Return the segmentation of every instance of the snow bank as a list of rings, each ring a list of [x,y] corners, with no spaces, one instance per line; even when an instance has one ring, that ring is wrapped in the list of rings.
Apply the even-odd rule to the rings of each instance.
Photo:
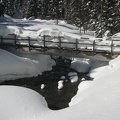
[[[69,103],[70,107],[62,110],[56,111],[52,111],[48,109],[46,103],[42,97],[35,92],[31,90],[23,88],[15,87],[1,86],[0,89],[0,98],[1,96],[0,103],[1,103],[0,108],[0,119],[3,120],[15,120],[17,119],[22,120],[26,119],[27,120],[50,120],[48,119],[55,120],[81,120],[79,119],[86,120],[119,120],[120,118],[120,113],[119,115],[120,107],[120,102],[119,104],[120,98],[120,79],[119,81],[120,75],[120,65],[119,67],[120,61],[120,57],[119,57],[109,62],[111,63],[110,64],[104,67],[102,67],[102,72],[104,73],[100,75],[98,79],[96,74],[95,80],[91,81],[83,81],[79,86],[79,90],[77,94],[72,100],[70,104]]]
[[[78,72],[83,73],[87,73],[89,71],[90,67],[90,65],[88,64],[90,64],[88,59],[84,59],[80,58],[82,59],[78,58],[80,59],[76,59],[73,61],[72,62],[70,67]]]
[[[0,49],[0,81],[10,79],[22,77],[35,76],[38,74],[37,70],[33,62],[27,59],[21,58],[4,50]]]
[[[42,118],[48,110],[47,103],[46,103],[44,98],[36,92],[32,90],[20,87],[10,86],[0,86],[0,116],[0,120],[42,120]]]
[[[59,81],[58,82],[58,88],[59,90],[63,88],[63,82],[65,81],[61,80]]]
[[[77,76],[77,73],[75,72],[70,72],[69,71],[68,76]]]
[[[73,106],[74,105],[79,104],[79,103],[82,98],[79,98],[82,96],[78,95],[83,93],[81,92],[83,92],[89,88],[91,84],[92,86],[93,82],[91,81],[84,81],[83,83],[82,81],[78,87],[78,91],[76,96],[72,98],[71,103],[70,101],[69,106]]]
[[[78,76],[76,72],[69,72],[68,75],[71,82],[72,83],[79,81],[78,80]]]
[[[71,83],[77,82],[78,80],[78,76],[71,76],[70,79]]]
[[[56,64],[54,60],[52,59],[51,58],[49,55],[42,55],[38,54],[36,55],[32,55],[33,63],[34,61],[34,60],[38,62],[34,62],[37,64],[35,64],[36,68],[39,72],[41,74],[43,73],[41,72],[48,71],[52,70],[52,66]],[[31,57],[30,58],[31,60]]]
[[[20,33],[20,28],[18,27],[5,25],[0,25],[0,36],[6,36],[10,34],[14,34],[19,35]]]
[[[64,80],[66,77],[65,76],[61,76],[60,79]]]
[[[15,79],[20,78],[36,76],[39,74],[43,74],[41,73],[48,70],[51,70],[53,65],[55,65],[55,62],[49,57],[51,56],[37,55],[33,55],[33,58],[32,59],[28,58],[25,58],[19,57],[15,55],[4,50],[0,49],[0,82],[4,81],[5,80]]]
[[[51,113],[48,115],[53,116],[52,120],[55,120],[59,118],[63,120],[81,120],[79,119],[86,120],[119,120],[120,118],[120,113],[119,115],[120,107],[120,102],[119,104],[120,98],[120,79],[119,81],[120,75],[120,65],[119,67],[120,61],[120,57],[119,57],[116,59],[111,61],[110,64],[106,67],[102,68],[102,72],[101,77],[97,78],[97,75],[94,81],[83,81],[79,86],[79,90],[77,94],[72,100],[70,104],[71,107],[70,107],[67,109],[62,110],[55,113]],[[111,67],[111,64],[114,65],[115,65],[115,67]],[[117,65],[116,63],[117,61]],[[46,118],[48,118],[47,116]]]
[[[109,62],[109,65],[104,67],[100,67],[104,65],[98,61],[94,61],[92,62],[86,59],[77,60],[73,61],[71,67],[79,72],[87,72],[91,68],[90,74],[89,75],[94,77],[94,81],[82,81],[80,85],[79,84],[79,89],[77,94],[72,100],[70,104],[69,103],[70,107],[62,110],[56,111],[52,111],[48,109],[46,103],[42,97],[35,92],[24,88],[3,86],[0,87],[0,120],[50,120],[48,119],[55,120],[93,120],[120,120],[120,113],[119,115],[120,107],[120,57],[119,57]],[[51,69],[51,67],[54,63],[49,56],[45,56],[35,55],[31,57],[27,57],[26,59],[19,57],[3,50],[0,50],[0,80],[11,79],[15,78],[35,75],[40,74],[45,70]],[[28,23],[27,19],[22,25],[29,24],[29,26],[23,28],[27,31],[34,30],[36,32],[42,28],[48,28],[56,28],[60,31],[62,31],[67,38],[71,38],[70,40],[74,40],[72,38],[80,38],[79,31],[75,27],[74,30],[72,26],[68,25],[64,22],[62,22],[58,25],[55,24],[55,21],[50,21],[44,20],[34,21],[34,27],[31,19]],[[1,30],[1,34],[5,34],[14,33],[14,30],[9,32],[6,25],[6,32]],[[13,20],[17,23],[18,21]],[[18,22],[23,22],[22,20]],[[61,85],[63,84],[58,84]]]
[[[115,59],[110,61],[109,64],[110,68],[118,69],[120,65],[119,59],[120,61],[120,56],[119,56]]]
[[[45,87],[45,85],[43,84],[41,84],[41,89],[44,89]]]
[[[104,61],[92,59],[90,61],[90,66],[91,68],[88,75],[89,77],[94,78],[95,81],[95,78],[98,78],[105,74],[104,72],[103,74],[104,69],[108,69],[108,66],[107,66],[109,63],[109,61]]]
[[[37,32],[38,37],[39,36],[45,36],[43,35],[54,36],[52,37],[56,36],[57,37],[62,35],[62,31],[61,33],[58,29],[53,28],[55,29],[49,28],[43,28],[41,29]]]

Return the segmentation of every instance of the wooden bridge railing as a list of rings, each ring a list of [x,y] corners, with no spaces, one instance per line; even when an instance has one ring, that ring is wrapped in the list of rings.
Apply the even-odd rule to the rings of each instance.
[[[51,36],[43,36],[42,44],[38,41],[40,40],[34,39],[29,38],[31,37],[25,38],[18,38],[15,34],[14,37],[5,37],[1,36],[0,39],[0,45],[1,47],[6,46],[14,46],[15,48],[16,49],[20,47],[28,47],[29,51],[32,49],[36,49],[39,48],[43,49],[44,53],[46,50],[47,49],[57,49],[61,51],[63,50],[76,51],[76,53],[81,52],[92,52],[93,54],[96,53],[103,52],[101,53],[106,53],[106,52],[111,54],[111,56],[114,52],[113,48],[116,47],[120,47],[120,45],[116,46],[114,44],[115,41],[120,41],[120,40],[111,40],[111,44],[107,45],[108,44],[99,44],[99,41],[98,44],[95,40],[92,42],[90,42],[89,39],[81,39],[85,42],[83,42],[80,40],[76,39],[75,41],[69,42],[69,39],[68,41],[64,41],[64,37],[61,36],[55,37],[52,38],[57,39],[57,41],[52,41],[52,40]],[[110,50],[108,51],[109,50],[96,49],[99,47],[103,47],[101,48],[109,47]],[[55,46],[50,46],[50,44],[53,44],[54,42]],[[38,43],[38,45],[33,44],[33,42],[36,43]],[[87,48],[90,47],[90,49]],[[23,43],[25,44],[22,44]]]

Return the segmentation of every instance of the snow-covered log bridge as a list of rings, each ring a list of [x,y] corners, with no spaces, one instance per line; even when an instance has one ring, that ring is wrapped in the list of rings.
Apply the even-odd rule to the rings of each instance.
[[[5,37],[1,36],[0,39],[0,47],[3,48],[1,47],[11,46],[15,48],[16,50],[22,48],[29,48],[26,50],[33,52],[37,52],[41,54],[55,55],[60,56],[76,57],[80,57],[80,54],[83,53],[91,55],[94,55],[99,53],[107,55],[106,54],[112,55],[115,54],[120,54],[120,50],[115,50],[116,48],[120,48],[120,45],[118,44],[114,44],[114,42],[120,42],[119,40],[113,40],[109,41],[109,43],[96,42],[96,40],[92,41],[88,41],[88,39],[84,38],[77,40],[79,39],[72,40],[74,41],[69,41],[64,38],[65,37],[57,36],[59,37],[44,36],[38,39],[31,39],[30,37],[26,38],[19,38],[19,37],[15,35],[11,37]]]

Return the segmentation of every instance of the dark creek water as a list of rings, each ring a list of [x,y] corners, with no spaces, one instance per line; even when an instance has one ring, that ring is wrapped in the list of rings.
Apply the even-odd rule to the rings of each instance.
[[[33,89],[34,90],[41,94],[43,96],[44,96],[48,104],[48,107],[51,109],[55,110],[62,109],[68,107],[68,105],[72,98],[73,97],[76,95],[78,88],[79,83],[81,82],[81,78],[86,78],[86,74],[78,74],[79,79],[78,80],[77,82],[73,83],[70,82],[68,75],[69,72],[75,72],[74,70],[69,67],[71,61],[69,61],[69,60],[65,63],[63,59],[59,59],[57,60],[56,61],[57,65],[52,67],[54,68],[50,71],[45,72],[37,77],[28,78],[13,80],[7,81],[3,83],[0,84],[3,85],[12,85],[21,86]],[[58,89],[58,81],[61,80],[61,76],[65,76],[65,78],[63,84],[63,88],[59,90]],[[45,85],[44,89],[41,89],[41,84],[43,84]]]

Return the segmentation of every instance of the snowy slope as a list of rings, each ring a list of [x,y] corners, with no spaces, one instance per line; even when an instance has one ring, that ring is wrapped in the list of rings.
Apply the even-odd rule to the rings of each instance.
[[[21,120],[25,120],[23,119],[30,120],[50,120],[48,119],[55,120],[81,120],[79,119],[86,120],[119,120],[120,118],[120,113],[119,115],[120,107],[120,102],[119,104],[120,98],[120,79],[119,81],[120,75],[120,57],[119,57],[114,60],[110,61],[109,65],[105,67],[102,68],[102,73],[104,74],[99,73],[95,75],[95,80],[93,81],[83,81],[79,86],[79,90],[76,96],[73,98],[71,104],[70,102],[70,107],[62,110],[56,111],[52,111],[48,109],[45,102],[41,96],[37,94],[37,93],[30,90],[24,88],[14,87],[0,87],[0,97],[1,95],[0,104],[0,119],[3,120],[17,120],[15,119]]]
[[[71,107],[63,110],[57,111],[55,114],[51,113],[50,112],[50,116],[54,116],[55,117],[51,120],[55,120],[59,118],[58,116],[60,116],[60,119],[65,120],[81,120],[79,119],[86,120],[119,120],[120,118],[120,113],[119,115],[120,107],[120,102],[119,104],[120,98],[120,79],[119,81],[120,75],[120,65],[119,67],[120,61],[120,57],[118,57],[118,58],[112,61],[112,63],[106,67],[102,68],[102,72],[96,75],[95,80],[93,81],[88,81],[82,82],[79,86],[79,90],[77,94],[73,99],[70,105],[71,105]],[[99,77],[99,78],[96,77],[100,76]]]
[[[54,59],[53,61],[50,57],[51,56],[35,55],[37,56],[33,55],[30,56],[32,56],[31,60],[30,58],[27,58],[27,56],[23,58],[24,57],[20,57],[13,54],[4,50],[0,49],[0,82],[4,80],[7,80],[20,78],[36,76],[39,74],[43,74],[41,73],[48,70],[51,70],[53,65],[55,65]]]
[[[82,60],[80,61],[76,60],[73,64],[72,68],[76,68],[76,70],[81,71],[87,72],[91,67],[91,72],[88,74],[92,77],[94,77],[94,81],[82,81],[79,86],[79,89],[77,94],[70,103],[70,107],[62,110],[57,111],[53,111],[48,108],[44,99],[40,95],[33,91],[25,88],[16,87],[0,86],[0,120],[119,120],[120,118],[120,79],[120,55],[119,57],[109,62],[109,65],[102,67],[102,62],[98,69],[96,66],[101,63],[95,62],[93,63],[86,60]],[[0,49],[0,81],[10,79],[14,79],[20,77],[34,76],[40,74],[46,70],[51,69],[51,66],[55,64],[53,60],[48,56],[34,56],[36,55],[30,57],[26,56],[26,58],[19,57],[10,53]],[[69,25],[62,21],[57,26],[54,20],[49,21],[45,20],[16,20],[11,18],[7,19],[7,23],[1,18],[2,24],[8,25],[8,24],[12,26],[14,24],[15,29],[11,28],[7,28],[5,34],[6,34],[8,30],[12,33],[16,33],[16,28],[20,27],[21,31],[19,34],[24,37],[28,36],[33,35],[37,37],[37,31],[43,28],[49,27],[51,29],[58,29],[58,31],[62,32],[65,36],[71,40],[73,40],[73,36],[75,38],[82,37],[78,34],[79,30],[74,26]],[[58,83],[59,90],[62,86],[62,81]],[[86,67],[83,69],[79,69],[78,65]],[[98,44],[109,44],[110,42],[103,41],[105,42]]]
[[[9,34],[16,34],[18,38],[26,38],[30,37],[30,38],[38,40],[35,44],[40,46],[43,45],[43,42],[41,42],[43,39],[43,37],[41,36],[45,35],[56,36],[56,37],[60,36],[65,37],[61,40],[64,42],[75,42],[77,38],[78,40],[78,42],[81,43],[85,43],[89,44],[89,45],[78,45],[79,48],[83,49],[88,49],[92,50],[93,49],[93,45],[91,45],[90,44],[93,44],[94,39],[95,40],[95,44],[97,44],[95,47],[95,49],[100,50],[111,51],[111,40],[105,40],[101,38],[95,38],[95,33],[94,31],[90,31],[88,30],[85,34],[82,28],[81,33],[80,32],[79,28],[77,27],[66,23],[65,21],[59,20],[58,24],[56,24],[56,20],[45,20],[35,19],[31,20],[27,19],[14,19],[8,16],[5,16],[5,18],[1,17],[0,18],[0,35],[5,36],[6,36]],[[113,44],[114,44],[113,51],[118,52],[120,51],[120,49],[118,45],[120,45],[120,41],[114,41]],[[62,43],[62,46],[65,47],[75,48],[75,45],[68,44]],[[53,44],[49,43],[50,46],[56,46],[56,43]],[[103,45],[107,45],[109,47],[104,47]],[[51,40],[50,38],[49,40]],[[22,42],[24,42],[23,40]],[[6,32],[3,32],[4,31]],[[53,40],[54,42],[54,39]],[[100,46],[101,45],[103,46]]]
[[[29,89],[19,87],[11,86],[1,86],[0,89],[0,97],[1,95],[0,104],[0,120],[42,120],[42,118],[48,110],[47,105],[43,97],[34,91]]]
[[[5,17],[0,17],[0,25],[4,25],[5,27],[6,25],[6,30],[8,26],[13,26],[20,29],[20,33],[16,35],[22,36],[20,37],[27,36],[25,37],[31,36],[33,38],[37,38],[39,34],[40,36],[41,30],[43,34],[44,29],[48,31],[51,31],[51,29],[57,30],[63,35],[67,38],[74,38],[74,39],[78,38],[78,39],[82,37],[89,37],[94,38],[94,34],[93,36],[94,31],[88,31],[85,36],[84,34],[83,35],[83,30],[81,34],[79,32],[79,28],[75,26],[68,24],[64,21],[60,20],[59,21],[58,25],[56,24],[56,20],[44,20],[36,19],[32,20],[22,19],[14,19],[6,15]],[[0,29],[2,29],[2,26],[1,27]],[[31,34],[35,33],[34,34],[34,35]]]

